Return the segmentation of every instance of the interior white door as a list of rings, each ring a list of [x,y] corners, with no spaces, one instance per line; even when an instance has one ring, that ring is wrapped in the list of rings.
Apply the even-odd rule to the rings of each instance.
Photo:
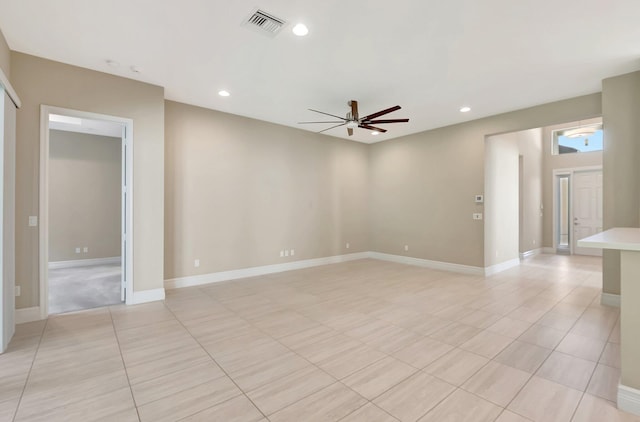
[[[126,241],[127,237],[127,204],[128,197],[127,186],[127,126],[123,124],[121,142],[122,152],[121,166],[122,176],[121,182],[122,186],[121,207],[121,299],[124,303],[126,301],[127,267],[127,248],[128,246]]]
[[[15,215],[14,211],[15,197],[15,130],[16,108],[0,84],[0,272],[2,279],[0,291],[0,353],[5,351],[15,331],[15,296],[14,292],[15,286]]]
[[[602,256],[601,250],[589,248],[582,248],[577,245],[577,241],[586,237],[593,235],[602,231],[603,221],[602,214],[603,206],[602,183],[602,170],[575,172],[573,176],[573,250],[575,254]]]

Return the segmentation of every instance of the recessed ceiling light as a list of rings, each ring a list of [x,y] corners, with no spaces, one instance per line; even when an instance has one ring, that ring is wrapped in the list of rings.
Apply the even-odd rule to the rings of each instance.
[[[463,113],[465,113],[471,111],[471,108],[467,106],[462,106],[464,107],[461,107],[459,111]]]
[[[225,90],[222,90],[218,92],[219,95],[223,97],[229,97],[230,95],[230,93],[229,92]]]
[[[295,25],[292,30],[295,35],[300,36],[305,36],[307,35],[309,31],[306,25],[302,24],[303,23],[299,23]]]
[[[377,131],[373,131],[372,130],[371,135],[376,136],[380,134],[381,133]]]

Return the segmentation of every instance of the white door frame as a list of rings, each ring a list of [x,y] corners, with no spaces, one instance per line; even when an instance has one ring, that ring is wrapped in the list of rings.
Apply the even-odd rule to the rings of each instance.
[[[593,171],[602,171],[602,165],[590,166],[569,168],[555,169],[552,172],[552,181],[553,215],[553,247],[555,253],[558,249],[558,224],[559,220],[558,211],[558,193],[557,180],[558,176],[569,175],[569,187],[570,191],[569,198],[569,215],[571,227],[569,235],[570,239],[569,246],[570,254],[574,255],[573,228],[574,215],[573,192],[573,177],[575,173]]]
[[[123,142],[127,147],[123,149],[123,171],[126,175],[126,180],[122,180],[122,193],[126,192],[127,201],[122,203],[122,214],[125,218],[122,222],[122,229],[127,228],[126,233],[122,234],[127,246],[123,255],[121,264],[126,270],[126,304],[133,304],[133,191],[133,120],[126,118],[45,105],[41,105],[40,134],[40,164],[39,213],[39,276],[40,281],[39,297],[40,317],[45,320],[48,316],[48,269],[49,247],[48,243],[49,223],[48,219],[49,201],[49,150],[50,146],[49,131],[49,114],[56,114],[73,117],[113,122],[121,124],[126,128],[126,137]]]

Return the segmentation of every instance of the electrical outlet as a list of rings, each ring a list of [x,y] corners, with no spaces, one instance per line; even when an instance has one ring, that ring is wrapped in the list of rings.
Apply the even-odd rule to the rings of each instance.
[[[77,254],[81,253],[81,248],[77,247],[75,249],[75,253]]]
[[[407,251],[409,250],[409,246],[408,245],[404,245],[404,250]]]
[[[38,217],[36,216],[29,216],[28,219],[28,226],[32,227],[36,227],[38,224]]]
[[[15,296],[18,297],[21,295],[21,286],[17,286],[16,284],[15,289]]]
[[[83,249],[84,254],[85,253],[88,253],[88,247],[85,246]]]
[[[295,250],[293,249],[291,249],[290,254],[290,256],[294,256],[295,254]]]
[[[346,249],[349,249],[350,247],[350,243],[346,243]]]
[[[194,262],[194,267],[198,268],[200,265],[200,261],[199,259],[195,259]]]

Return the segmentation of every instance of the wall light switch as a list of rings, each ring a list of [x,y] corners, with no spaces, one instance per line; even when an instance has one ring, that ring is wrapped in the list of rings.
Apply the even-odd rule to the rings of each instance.
[[[293,249],[291,249],[290,254],[292,256],[296,255],[295,254],[295,250]]]
[[[478,203],[483,203],[484,201],[484,199],[483,195],[475,195],[475,202]]]
[[[81,248],[77,247],[76,249],[75,247],[75,253],[78,254],[81,252]]]
[[[195,259],[194,262],[194,267],[196,267],[196,268],[200,266],[200,261],[199,259]]]
[[[21,295],[21,286],[17,286],[16,284],[15,289],[15,296],[18,297]]]
[[[349,249],[350,247],[350,243],[346,243],[346,249]]]
[[[409,246],[408,245],[404,245],[404,250],[407,251],[409,250]]]
[[[88,247],[84,247],[83,250],[84,253],[88,253]]]
[[[284,255],[286,257],[290,256],[289,255],[289,250],[285,250]]]
[[[482,220],[483,218],[483,214],[481,213],[473,213],[473,219],[476,220]]]
[[[38,217],[36,216],[29,216],[28,219],[28,226],[32,227],[36,227],[38,224]]]
[[[282,249],[280,252],[280,257],[284,257],[284,252]]]

